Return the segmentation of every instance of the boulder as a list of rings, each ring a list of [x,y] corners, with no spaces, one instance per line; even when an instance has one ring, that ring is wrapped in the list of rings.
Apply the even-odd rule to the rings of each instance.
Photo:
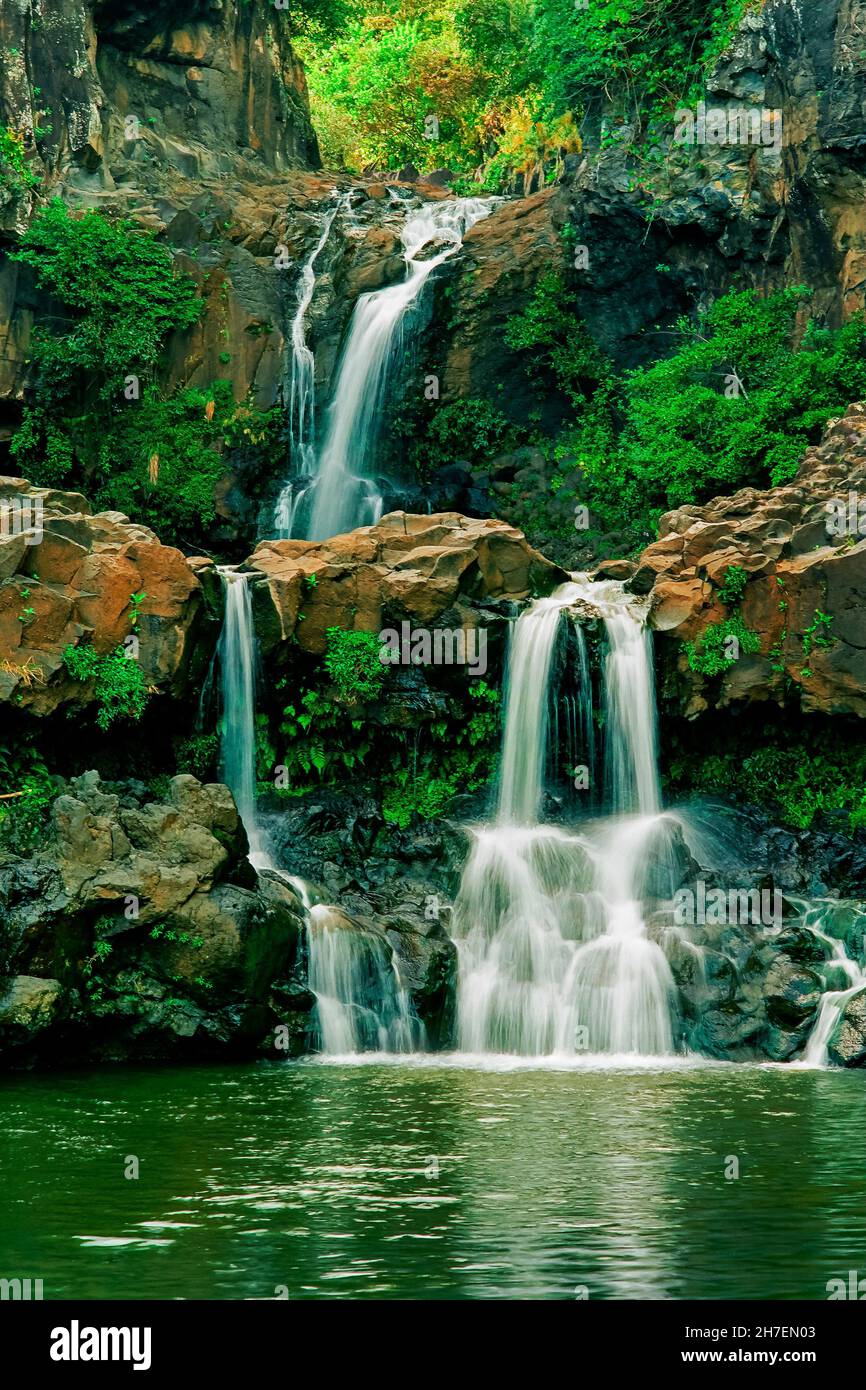
[[[687,718],[711,708],[796,699],[803,711],[866,717],[866,644],[862,616],[866,577],[866,508],[862,511],[863,529],[849,524],[850,497],[866,499],[866,403],[856,403],[838,420],[830,422],[821,444],[807,452],[791,484],[764,491],[749,488],[700,506],[685,506],[662,517],[659,540],[644,550],[629,588],[651,595],[651,624],[662,636],[662,656],[677,668],[676,703]],[[759,651],[741,654],[720,677],[706,678],[690,668],[682,643],[699,642],[709,626],[723,622],[734,610],[734,601],[724,602],[720,593],[731,566],[744,571],[745,589],[737,606],[744,625],[758,636]]]
[[[115,651],[133,632],[138,639],[138,659],[148,687],[155,693],[183,694],[197,674],[192,664],[203,615],[201,588],[195,573],[179,550],[162,544],[153,532],[117,513],[93,514],[81,495],[36,488],[20,478],[0,478],[0,502],[27,499],[29,506],[42,508],[40,527],[25,535],[0,538],[0,699],[42,717],[62,706],[84,708],[94,702],[93,684],[71,678],[63,662],[64,650],[87,642],[100,656]],[[134,594],[143,594],[135,624],[132,600]]]
[[[31,859],[0,855],[0,1063],[16,1065],[36,1060],[163,1058],[178,1056],[255,1055],[285,1056],[304,1047],[313,1000],[306,987],[304,918],[298,899],[285,883],[258,877],[247,860],[247,841],[229,791],[221,785],[204,786],[185,774],[171,780],[166,800],[154,800],[141,782],[105,783],[93,772],[72,779],[54,802],[49,830]],[[274,1043],[280,1029],[285,1031],[285,1045]]]
[[[828,1048],[829,1060],[836,1065],[849,1067],[858,1066],[866,1066],[866,988],[853,995],[847,1002],[839,1021],[831,1037]]]
[[[257,630],[264,652],[293,639],[307,652],[323,653],[329,626],[374,632],[404,619],[430,628],[449,610],[462,606],[469,626],[476,622],[470,606],[499,598],[519,600],[548,592],[569,576],[531,548],[521,533],[503,521],[474,519],[451,513],[417,516],[395,511],[373,525],[323,542],[263,541],[246,563],[260,577],[253,588]]]

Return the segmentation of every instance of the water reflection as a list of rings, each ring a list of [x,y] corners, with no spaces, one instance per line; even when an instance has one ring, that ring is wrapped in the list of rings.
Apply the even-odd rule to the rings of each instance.
[[[498,1071],[404,1063],[387,1066],[270,1065],[206,1069],[119,1071],[7,1079],[1,1088],[4,1274],[44,1278],[46,1297],[272,1298],[283,1284],[293,1297],[575,1299],[584,1287],[590,1299],[825,1298],[827,1280],[866,1265],[866,1105],[862,1074],[727,1066],[660,1069]],[[139,1157],[139,1179],[123,1178],[127,1156]],[[734,1157],[740,1177],[726,1179]]]

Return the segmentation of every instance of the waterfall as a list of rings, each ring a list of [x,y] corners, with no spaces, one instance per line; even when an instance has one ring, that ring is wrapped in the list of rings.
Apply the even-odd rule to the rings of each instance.
[[[311,886],[274,863],[269,838],[259,816],[256,786],[255,698],[257,657],[251,598],[251,575],[220,567],[225,596],[225,616],[217,652],[222,688],[221,774],[232,793],[248,837],[250,861],[257,870],[270,870],[295,891],[303,909],[307,927],[310,989],[316,998],[316,1030],[323,1054],[347,1054],[375,1050],[406,1053],[424,1045],[424,1032],[400,977],[397,961],[384,933],[359,926],[334,907],[314,903]]]
[[[290,496],[277,520],[291,535],[313,540],[322,540],[380,519],[383,500],[370,474],[394,359],[402,346],[412,310],[417,306],[424,286],[435,269],[459,250],[466,231],[491,211],[492,200],[466,198],[425,204],[407,217],[400,235],[407,274],[400,283],[360,295],[355,305],[336,376],[321,450],[311,450],[307,471],[308,481]]]
[[[460,961],[458,1028],[460,1049],[475,1053],[499,1052],[535,1056],[587,1053],[662,1055],[673,1051],[673,978],[663,950],[645,934],[644,900],[660,895],[676,829],[675,820],[658,812],[660,801],[655,759],[655,716],[650,643],[645,630],[645,606],[613,581],[595,584],[580,577],[525,610],[513,629],[510,644],[499,802],[495,822],[477,829],[454,909],[454,930]],[[604,623],[609,651],[604,666],[606,725],[605,758],[615,817],[585,824],[579,832],[537,823],[545,791],[545,752],[553,659],[562,612],[578,604],[593,611]],[[585,748],[581,762],[593,766],[591,748]],[[580,679],[588,681],[588,663],[580,662]],[[587,738],[588,720],[582,717],[579,729]]]
[[[225,617],[218,648],[222,686],[221,776],[232,793],[249,841],[250,860],[256,868],[271,867],[265,847],[266,838],[259,822],[257,806],[255,756],[255,714],[256,646],[251,604],[250,576],[223,566],[220,570],[225,592]]]
[[[547,743],[550,670],[560,617],[564,609],[578,600],[581,591],[579,584],[565,584],[554,595],[540,600],[517,621],[509,651],[509,666],[499,799],[499,819],[508,822],[531,824],[536,820],[542,794]]]
[[[306,316],[312,301],[316,284],[316,263],[328,240],[334,220],[343,204],[343,200],[334,206],[325,218],[320,237],[302,269],[297,290],[296,310],[292,322],[290,336],[292,354],[289,402],[290,463],[295,476],[284,485],[277,500],[274,519],[276,533],[279,538],[290,538],[293,533],[296,510],[305,489],[298,487],[298,479],[310,479],[315,471],[315,357],[306,340]]]
[[[321,1050],[325,1055],[347,1055],[368,1051],[409,1053],[423,1046],[423,1028],[416,1017],[409,996],[400,979],[398,965],[383,933],[361,930],[334,908],[319,905],[311,907],[309,932],[310,950],[309,985],[317,1000],[316,1016]]]
[[[829,988],[822,996],[817,1016],[800,1061],[801,1066],[825,1066],[829,1064],[829,1045],[841,1018],[846,1004],[856,994],[866,988],[866,970],[849,957],[844,942],[830,936],[817,924],[810,922],[810,917],[816,910],[821,913],[821,907],[806,912],[804,923],[829,951],[830,955],[824,969],[826,974],[835,973],[844,983],[842,988]]]

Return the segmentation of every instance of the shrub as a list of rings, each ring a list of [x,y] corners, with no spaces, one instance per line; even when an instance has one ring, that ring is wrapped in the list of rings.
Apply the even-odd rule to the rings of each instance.
[[[45,831],[52,802],[56,794],[54,782],[41,753],[35,748],[31,739],[25,737],[14,745],[0,745],[0,846],[13,853],[26,856],[32,853]]]
[[[732,641],[737,644],[736,653],[754,654],[760,650],[760,640],[757,633],[746,627],[740,615],[736,613],[721,623],[709,624],[697,642],[686,642],[685,647],[689,666],[694,671],[705,676],[716,676],[728,669],[736,658],[728,653],[729,645]]]
[[[377,634],[359,631],[346,631],[337,627],[330,627],[326,631],[327,648],[324,660],[324,666],[341,699],[349,703],[362,702],[375,699],[379,694],[387,674],[385,666],[380,659],[381,645]]]
[[[96,724],[105,731],[119,718],[141,719],[148,702],[149,694],[143,674],[137,661],[128,657],[122,645],[107,655],[100,655],[91,647],[70,645],[64,650],[63,661],[70,676],[80,682],[93,681],[95,697],[99,707],[96,716]]]
[[[47,393],[53,406],[80,388],[103,399],[122,392],[128,374],[147,375],[154,367],[169,332],[190,327],[199,317],[203,304],[191,277],[175,274],[170,253],[150,235],[126,220],[113,221],[94,211],[75,217],[60,200],[55,200],[35,217],[11,258],[31,267],[39,287],[61,301],[68,309],[68,327],[41,330],[35,335],[32,353],[38,373],[40,393]]]

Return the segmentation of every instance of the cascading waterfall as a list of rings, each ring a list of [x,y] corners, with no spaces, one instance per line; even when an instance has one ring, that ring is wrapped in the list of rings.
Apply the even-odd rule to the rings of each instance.
[[[308,931],[309,985],[317,1000],[316,1027],[322,1053],[347,1054],[372,1050],[408,1052],[423,1044],[423,1028],[416,1017],[409,995],[400,978],[398,964],[384,934],[355,924],[336,908],[315,902],[309,885],[274,864],[269,838],[259,815],[256,790],[255,741],[256,640],[252,612],[250,575],[223,566],[220,571],[225,593],[225,616],[217,653],[221,675],[222,700],[221,775],[232,792],[249,841],[249,859],[256,869],[275,872],[296,894],[304,908]]]
[[[255,713],[256,649],[249,576],[224,566],[220,571],[225,593],[225,616],[218,649],[222,688],[221,775],[232,793],[249,841],[249,858],[256,868],[271,867],[266,847],[266,838],[259,822],[257,807],[255,761]]]
[[[278,496],[273,524],[278,538],[289,538],[294,534],[295,515],[299,502],[315,471],[315,447],[316,429],[315,406],[315,358],[306,338],[306,317],[316,288],[316,263],[328,241],[335,218],[345,203],[344,199],[336,203],[324,219],[320,236],[302,269],[297,292],[296,310],[292,321],[290,337],[292,351],[289,402],[289,428],[290,458],[295,476],[286,483]]]
[[[844,942],[828,934],[823,928],[823,917],[827,906],[817,904],[808,906],[802,922],[829,952],[829,958],[823,968],[829,987],[823,995],[816,1019],[800,1061],[805,1066],[826,1066],[829,1061],[829,1045],[842,1016],[845,1006],[853,996],[866,989],[866,969],[848,955]]]
[[[392,363],[403,342],[410,317],[430,276],[438,266],[457,252],[468,229],[491,211],[492,200],[466,198],[429,203],[407,217],[400,235],[407,274],[402,282],[361,295],[356,302],[333,388],[322,445],[309,466],[309,481],[299,486],[277,520],[294,536],[318,541],[379,520],[383,500],[370,474]]]
[[[309,912],[309,985],[317,1000],[317,1025],[321,1050],[325,1055],[349,1055],[361,1052],[409,1053],[423,1046],[424,1030],[416,1016],[409,995],[401,982],[398,965],[384,936],[351,923],[336,909],[323,905],[311,905]]]
[[[643,900],[674,891],[671,848],[676,827],[672,818],[661,814],[655,759],[655,717],[650,646],[641,605],[614,582],[596,583],[579,578],[529,607],[516,623],[511,639],[499,803],[495,821],[477,830],[454,910],[454,930],[460,958],[458,1028],[461,1051],[539,1056],[590,1053],[659,1055],[672,1052],[674,981],[663,950],[645,934]],[[589,607],[604,620],[609,649],[605,667],[606,707],[606,763],[616,817],[588,824],[580,833],[538,823],[544,788],[550,674],[561,614],[578,603]]]

